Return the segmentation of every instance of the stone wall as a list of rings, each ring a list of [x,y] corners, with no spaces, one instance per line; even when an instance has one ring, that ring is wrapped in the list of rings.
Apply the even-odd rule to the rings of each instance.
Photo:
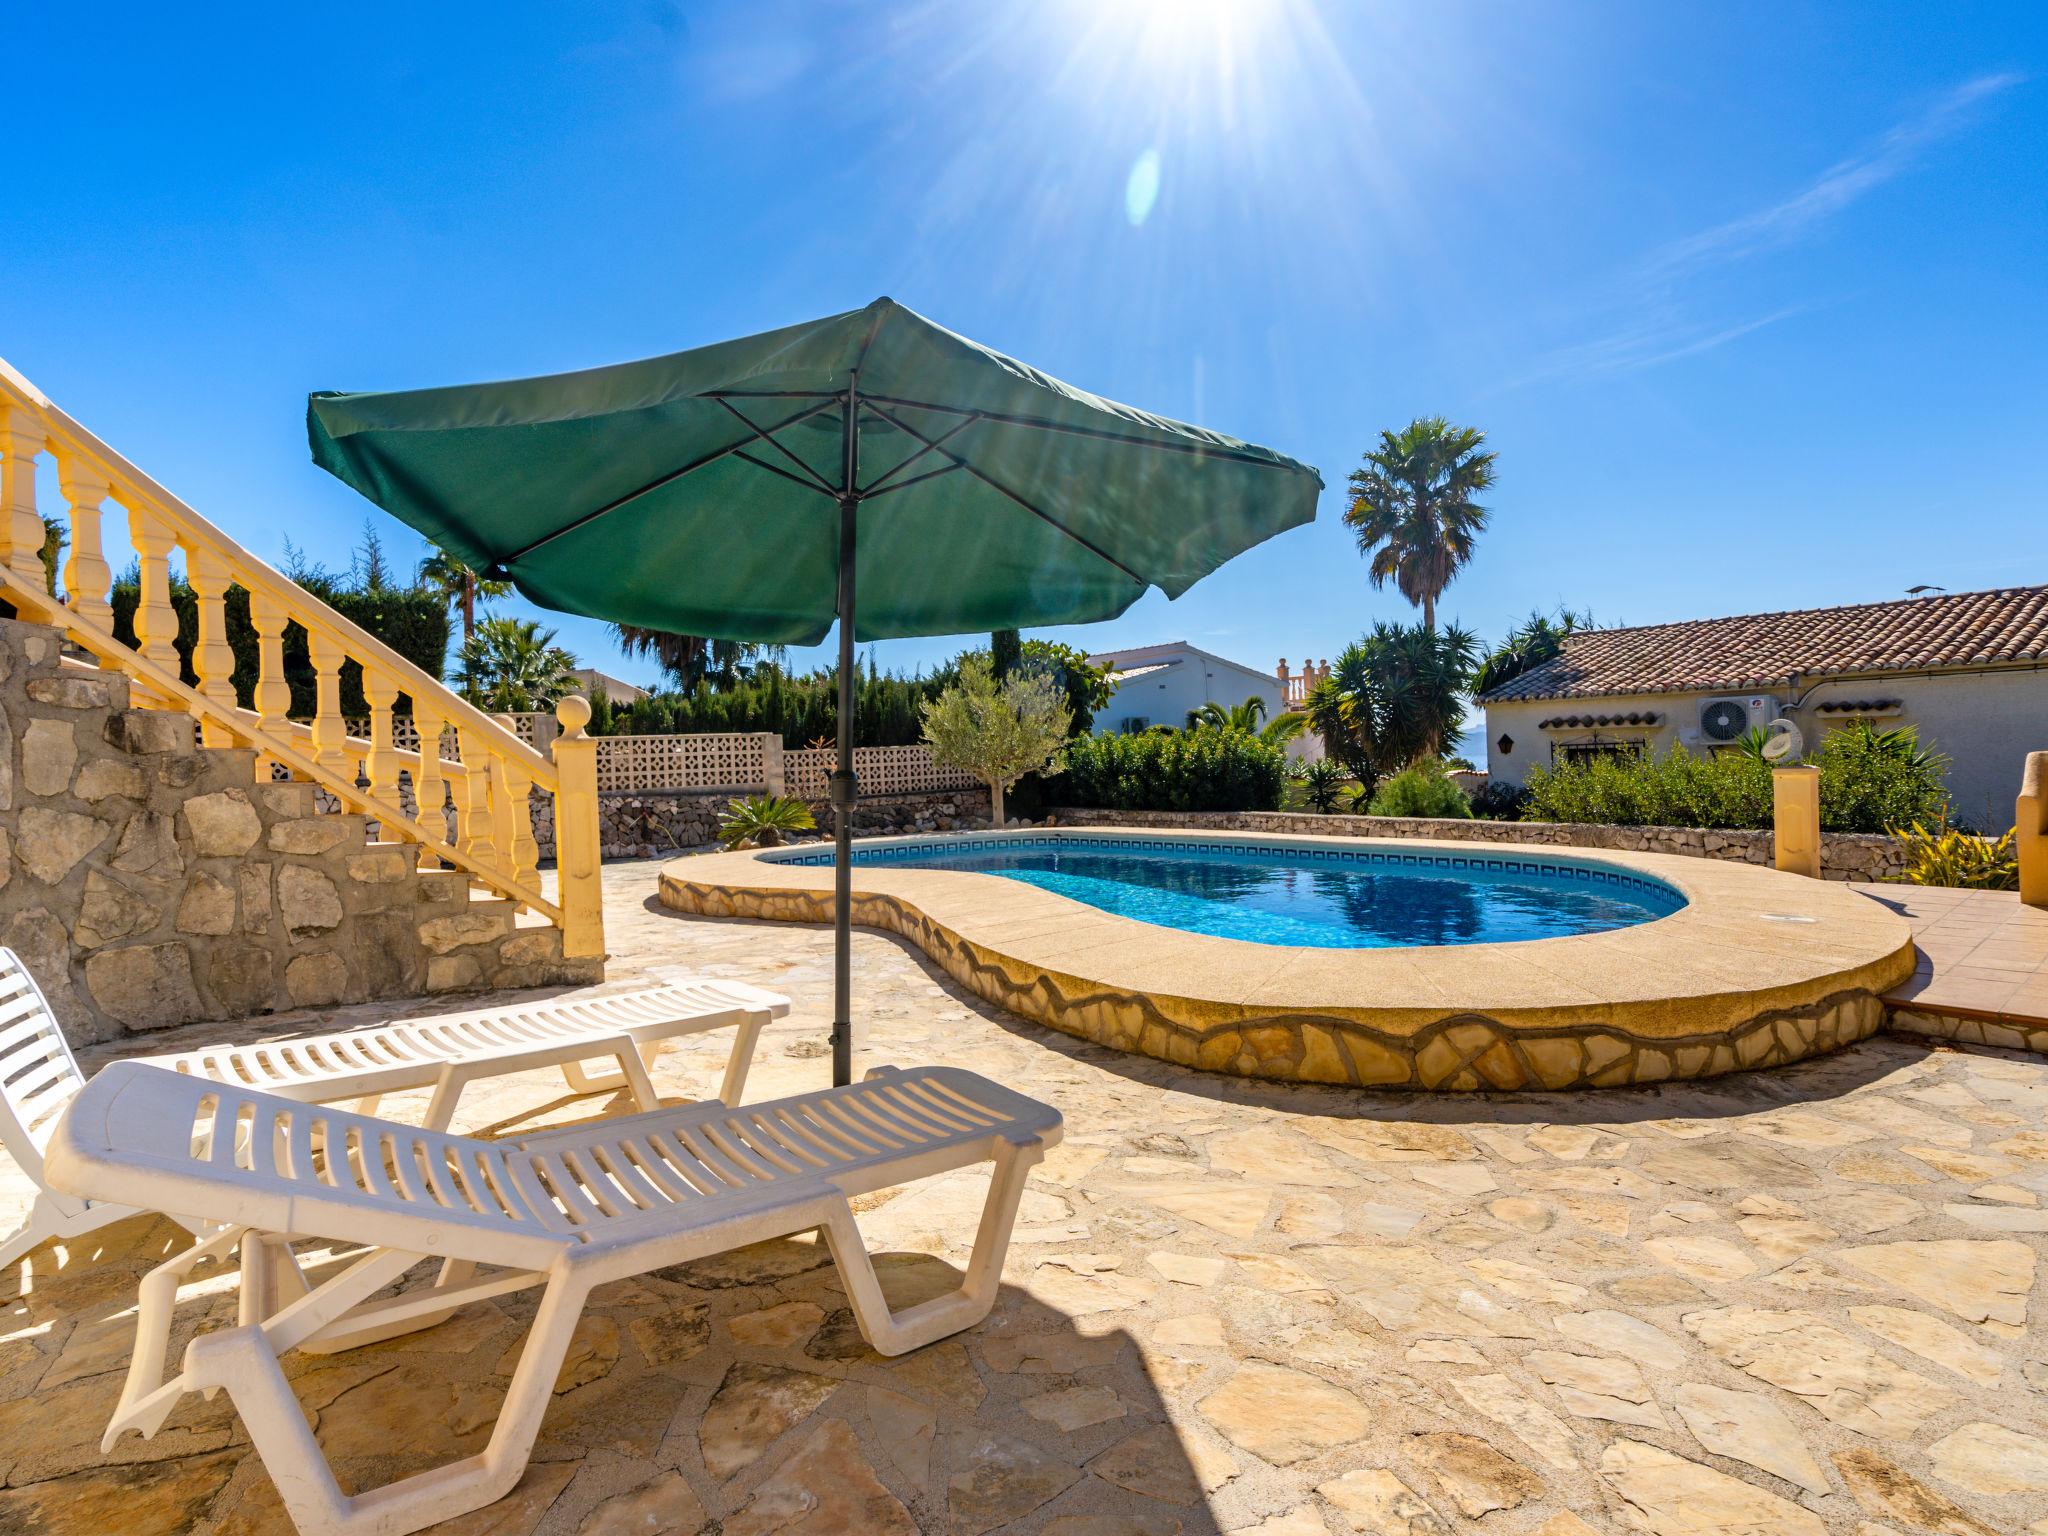
[[[1632,852],[1667,853],[1765,865],[1772,863],[1772,833],[1759,831],[1357,816],[1282,812],[1203,813],[1058,809],[1048,813],[1048,824],[1224,830],[1315,836],[1414,838],[1538,845],[1569,845]],[[1830,880],[1876,881],[1895,877],[1903,871],[1903,859],[1895,840],[1879,835],[1823,834],[1823,874]]]
[[[735,795],[730,792],[651,791],[599,793],[602,850],[605,857],[657,857],[716,845],[718,822]],[[855,833],[867,836],[986,828],[989,818],[989,798],[985,789],[973,788],[861,799],[854,810]],[[545,859],[554,857],[553,800],[536,794],[533,805],[535,835]],[[822,800],[807,802],[821,830],[831,828],[830,806]]]
[[[558,929],[515,926],[509,902],[474,900],[461,872],[417,869],[415,845],[367,843],[363,816],[319,813],[312,784],[256,783],[251,751],[197,747],[191,720],[183,714],[130,707],[127,680],[61,661],[55,630],[0,620],[0,940],[23,957],[77,1045],[188,1022],[423,993],[598,979],[602,963],[562,960]]]

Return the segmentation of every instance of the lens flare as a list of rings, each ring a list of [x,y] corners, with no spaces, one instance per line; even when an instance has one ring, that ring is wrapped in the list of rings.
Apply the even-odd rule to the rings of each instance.
[[[1149,217],[1158,198],[1161,178],[1160,157],[1156,149],[1148,148],[1137,157],[1128,176],[1125,189],[1125,211],[1131,227],[1141,227]]]

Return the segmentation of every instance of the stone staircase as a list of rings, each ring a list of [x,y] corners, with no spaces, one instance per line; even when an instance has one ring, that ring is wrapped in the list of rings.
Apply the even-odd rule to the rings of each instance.
[[[0,940],[24,956],[77,1044],[191,1022],[426,993],[595,981],[602,976],[603,957],[564,957],[561,928],[478,885],[466,869],[423,866],[421,842],[373,839],[383,824],[363,811],[320,809],[333,799],[312,782],[272,782],[250,746],[201,746],[189,714],[132,702],[127,678],[67,656],[57,628],[0,619]]]

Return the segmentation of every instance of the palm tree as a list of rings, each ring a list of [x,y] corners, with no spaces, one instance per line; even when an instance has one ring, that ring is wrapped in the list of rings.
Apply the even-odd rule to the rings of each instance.
[[[460,650],[456,681],[463,696],[478,707],[494,712],[523,712],[547,709],[562,695],[575,690],[576,657],[555,644],[556,630],[542,630],[536,621],[522,619],[488,617],[480,621]]]
[[[459,606],[465,648],[476,633],[476,610],[479,599],[487,601],[508,597],[514,588],[509,580],[487,578],[445,552],[437,551],[421,562],[417,572],[417,581],[422,588],[433,593],[449,606]]]
[[[1228,708],[1212,701],[1187,714],[1188,729],[1204,727],[1241,732],[1255,737],[1265,745],[1282,748],[1302,734],[1308,727],[1307,717],[1299,712],[1285,712],[1269,721],[1265,719],[1268,707],[1264,697],[1251,694],[1242,704]]]
[[[779,654],[781,648],[727,640],[714,639],[625,624],[613,624],[612,633],[621,650],[630,657],[652,657],[677,686],[687,692],[706,680],[722,687],[732,685],[744,666],[764,654]]]
[[[1381,623],[1342,652],[1328,676],[1310,691],[1305,712],[1310,726],[1321,735],[1331,756],[1353,772],[1367,795],[1382,776],[1395,773],[1420,759],[1439,756],[1463,729],[1464,693],[1479,652],[1476,637],[1454,625],[1441,630]]]
[[[1565,641],[1580,630],[1599,628],[1590,609],[1582,614],[1562,606],[1554,616],[1533,610],[1527,619],[1510,630],[1502,642],[1484,657],[1472,677],[1472,693],[1480,696],[1556,658],[1563,652]]]
[[[1392,580],[1405,598],[1423,610],[1423,629],[1435,630],[1435,602],[1472,554],[1476,536],[1487,526],[1488,512],[1473,499],[1494,484],[1496,454],[1482,450],[1486,435],[1478,429],[1453,426],[1443,417],[1418,419],[1399,432],[1382,431],[1378,447],[1366,455],[1364,465],[1350,474],[1351,501],[1343,516],[1370,562],[1370,578],[1377,589]]]

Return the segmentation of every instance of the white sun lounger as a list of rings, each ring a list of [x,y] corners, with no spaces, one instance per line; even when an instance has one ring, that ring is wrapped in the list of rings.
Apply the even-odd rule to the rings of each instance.
[[[478,1012],[406,1020],[366,1029],[257,1045],[215,1047],[143,1059],[198,1077],[243,1085],[304,1102],[356,1101],[369,1114],[382,1094],[422,1088],[435,1090],[424,1121],[432,1129],[446,1128],[466,1087],[472,1082],[534,1068],[559,1067],[573,1093],[629,1089],[640,1110],[659,1107],[648,1073],[662,1044],[679,1036],[730,1027],[735,1033],[720,1092],[723,1103],[739,1102],[761,1026],[789,1012],[789,999],[737,982],[695,979],[630,993],[549,999]],[[39,1190],[24,1225],[0,1242],[0,1268],[47,1239],[74,1237],[139,1213],[135,1202],[85,1201],[50,1190],[43,1176],[43,1147],[58,1117],[85,1079],[43,994],[17,956],[0,947],[0,1142]],[[583,1064],[607,1058],[617,1061],[617,1071],[592,1075]]]
[[[741,1108],[712,1103],[620,1117],[518,1140],[492,1141],[427,1130],[190,1078],[137,1062],[115,1062],[84,1087],[60,1122],[45,1157],[50,1178],[71,1195],[196,1212],[228,1226],[142,1280],[134,1360],[102,1448],[130,1429],[152,1436],[186,1393],[225,1388],[302,1536],[398,1536],[494,1502],[520,1479],[587,1294],[600,1284],[781,1236],[822,1230],[861,1330],[875,1350],[894,1356],[978,1323],[991,1310],[1026,1174],[1062,1134],[1058,1111],[957,1068],[883,1069],[861,1083]],[[469,1302],[542,1283],[547,1287],[489,1442],[481,1453],[350,1498],[337,1485],[276,1358],[290,1348],[332,1352],[427,1327]],[[892,1314],[851,1213],[850,1197],[988,1160],[996,1166],[962,1287]],[[192,1340],[180,1375],[161,1382],[178,1281],[202,1258],[228,1256],[238,1241],[244,1252],[242,1323]],[[295,1237],[369,1249],[311,1288],[283,1245]],[[416,1264],[444,1260],[438,1282],[372,1301]]]

